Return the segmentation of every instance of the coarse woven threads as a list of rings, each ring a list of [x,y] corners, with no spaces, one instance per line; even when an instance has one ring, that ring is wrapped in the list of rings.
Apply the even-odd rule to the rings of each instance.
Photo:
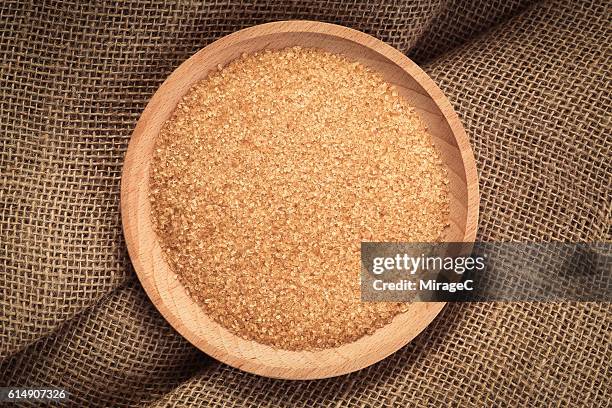
[[[602,2],[423,1],[411,2],[235,2],[177,3],[171,1],[81,2],[6,2],[0,4],[2,66],[0,110],[1,141],[0,234],[0,383],[4,385],[50,385],[70,389],[72,406],[180,406],[194,402],[211,406],[438,406],[529,405],[604,406],[612,397],[607,374],[612,369],[609,336],[612,323],[609,304],[457,304],[448,306],[421,336],[390,358],[363,371],[336,379],[295,383],[266,379],[240,372],[204,357],[166,325],[137,284],[122,241],[118,204],[121,165],[131,132],[146,102],[166,76],[187,57],[215,39],[246,26],[280,19],[312,19],[338,23],[370,33],[407,53],[425,68],[452,101],[472,141],[478,165],[482,203],[479,239],[596,241],[610,239],[610,84],[610,7]]]

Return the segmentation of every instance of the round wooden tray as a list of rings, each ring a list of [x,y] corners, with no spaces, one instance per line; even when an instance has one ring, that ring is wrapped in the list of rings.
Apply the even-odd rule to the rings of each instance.
[[[124,233],[130,256],[139,279],[154,304],[171,325],[188,340],[208,355],[237,368],[264,376],[288,379],[314,379],[340,375],[360,369],[379,361],[402,347],[422,331],[443,308],[444,303],[415,303],[410,305],[408,311],[395,317],[393,321],[373,334],[336,348],[317,351],[295,351],[281,350],[236,336],[209,318],[191,298],[165,262],[150,220],[149,185],[149,168],[156,138],[162,126],[186,91],[196,82],[203,79],[220,64],[224,65],[245,53],[251,53],[265,49],[280,49],[292,46],[313,47],[344,55],[378,71],[415,107],[426,123],[449,171],[451,199],[451,224],[445,240],[470,242],[475,239],[479,205],[476,167],[469,141],[458,118],[444,94],[420,68],[400,52],[373,37],[345,27],[325,23],[304,21],[287,21],[260,25],[242,30],[222,38],[201,50],[179,66],[158,89],[143,112],[133,133],[124,164],[121,189],[121,208]]]

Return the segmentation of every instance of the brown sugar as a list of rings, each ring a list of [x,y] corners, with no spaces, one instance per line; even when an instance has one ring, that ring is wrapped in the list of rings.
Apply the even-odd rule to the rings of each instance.
[[[360,300],[360,241],[439,241],[448,222],[449,203],[446,171],[421,118],[378,73],[344,57],[319,50],[295,48],[245,55],[210,75],[189,90],[158,136],[151,172],[152,219],[167,262],[197,302],[212,319],[237,335],[279,348],[297,350],[335,347],[355,340],[390,322],[407,305],[395,303],[367,303]]]

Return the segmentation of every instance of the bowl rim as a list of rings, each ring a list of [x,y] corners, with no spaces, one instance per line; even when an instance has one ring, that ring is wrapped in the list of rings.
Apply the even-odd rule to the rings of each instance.
[[[390,60],[417,81],[437,106],[450,128],[459,149],[466,179],[466,216],[463,242],[475,241],[478,221],[479,200],[478,179],[475,160],[466,132],[448,99],[429,76],[411,60],[395,48],[363,32],[335,24],[302,20],[290,20],[262,24],[240,30],[219,39],[201,49],[178,66],[166,79],[151,98],[141,115],[130,139],[122,171],[120,207],[124,235],[129,255],[135,271],[149,298],[170,325],[195,346],[207,354],[232,366],[248,372],[269,377],[288,379],[314,379],[331,377],[359,370],[377,362],[400,349],[425,329],[444,307],[444,302],[411,304],[412,310],[397,315],[393,321],[370,336],[366,336],[337,348],[318,351],[298,351],[280,350],[244,339],[231,333],[217,323],[213,322],[202,313],[197,318],[198,323],[207,322],[196,331],[180,315],[186,312],[175,304],[171,305],[163,298],[165,289],[158,284],[156,274],[173,274],[165,264],[160,267],[153,260],[162,256],[155,237],[143,247],[143,233],[151,234],[150,228],[141,225],[142,205],[148,209],[148,196],[142,197],[143,184],[148,188],[148,175],[143,173],[145,167],[148,174],[148,157],[142,157],[140,148],[143,142],[153,143],[149,126],[167,91],[173,86],[175,79],[184,75],[204,56],[214,53],[243,39],[283,33],[310,33],[328,35],[356,43],[380,54]],[[165,277],[163,283],[171,291],[186,291],[175,278]],[[415,323],[407,318],[408,312],[420,314],[416,330],[409,330],[404,326]],[[391,339],[382,332],[393,329],[402,331],[401,339]],[[228,340],[228,334],[236,340],[229,346],[214,339]],[[357,355],[358,351],[367,351],[367,355]],[[188,88],[178,90],[184,95]]]

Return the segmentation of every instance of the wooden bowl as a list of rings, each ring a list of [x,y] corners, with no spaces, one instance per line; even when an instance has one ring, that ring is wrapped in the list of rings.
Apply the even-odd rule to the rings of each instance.
[[[149,170],[156,137],[181,98],[194,83],[203,79],[220,64],[224,65],[245,53],[251,53],[265,49],[280,49],[292,46],[314,47],[344,55],[382,73],[417,110],[425,121],[449,170],[451,198],[451,223],[446,240],[471,242],[475,239],[478,214],[478,187],[475,163],[468,139],[457,116],[444,94],[420,68],[400,52],[371,36],[342,26],[308,21],[288,21],[265,24],[242,30],[222,38],[201,50],[179,66],[158,89],[143,112],[131,138],[123,170],[121,190],[121,208],[124,233],[130,256],[139,279],[154,304],[171,325],[188,340],[205,353],[236,368],[264,376],[288,379],[317,379],[345,374],[368,366],[386,357],[406,344],[423,330],[443,308],[444,303],[412,303],[407,312],[397,315],[390,324],[354,342],[335,348],[316,351],[291,351],[279,349],[237,337],[205,315],[201,308],[191,299],[164,260],[150,217],[149,188]]]

